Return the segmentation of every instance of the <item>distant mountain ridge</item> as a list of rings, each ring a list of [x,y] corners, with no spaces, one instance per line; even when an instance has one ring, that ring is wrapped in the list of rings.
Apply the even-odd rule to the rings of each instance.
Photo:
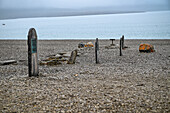
[[[133,13],[149,11],[162,10],[169,10],[168,8],[164,7],[160,8],[160,5],[159,8],[155,7],[154,8],[149,6],[144,6],[146,7],[141,6],[131,7],[127,6],[129,7],[123,6],[125,7],[99,7],[85,8],[73,9],[55,8],[47,8],[29,9],[0,9],[0,19],[8,19],[25,18],[43,17],[55,17],[68,16],[72,16],[89,15],[107,14],[130,13]]]

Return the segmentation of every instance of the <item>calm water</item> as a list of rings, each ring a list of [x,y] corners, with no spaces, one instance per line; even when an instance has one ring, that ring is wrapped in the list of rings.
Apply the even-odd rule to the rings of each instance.
[[[36,18],[18,19],[4,20],[0,20],[0,39],[27,39],[27,35],[29,28],[34,27],[37,31],[39,40],[40,39],[93,39],[98,38],[100,39],[119,38],[122,36],[120,35],[125,35],[125,38],[130,39],[170,39],[170,11],[162,11],[160,12],[148,12],[144,13],[124,14],[120,14],[102,15],[86,16],[60,17]],[[4,24],[6,25],[1,25]]]

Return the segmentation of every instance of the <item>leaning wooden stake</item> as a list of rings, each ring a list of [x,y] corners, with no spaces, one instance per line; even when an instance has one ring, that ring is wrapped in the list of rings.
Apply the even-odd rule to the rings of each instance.
[[[95,47],[95,56],[96,64],[100,63],[99,62],[98,55],[99,47],[98,38],[96,38]]]
[[[71,55],[68,61],[68,64],[74,64],[77,56],[77,50],[73,50],[75,51],[72,51]]]
[[[33,28],[31,28],[28,33],[28,44],[27,42],[28,46],[28,67],[29,77],[34,76],[38,76],[39,71],[38,67],[38,63],[37,48],[37,37],[36,30]]]
[[[120,56],[122,56],[122,38],[120,38]]]
[[[122,49],[124,49],[124,34],[122,37]]]

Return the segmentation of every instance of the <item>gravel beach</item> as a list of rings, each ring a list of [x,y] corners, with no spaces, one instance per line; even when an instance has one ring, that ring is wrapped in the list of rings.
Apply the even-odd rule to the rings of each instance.
[[[81,112],[79,113],[100,112],[134,112],[132,113],[140,112],[147,113],[151,112],[156,113],[166,113],[170,112],[170,40],[125,40],[125,46],[129,47],[122,51],[123,56],[119,56],[119,48],[113,49],[107,49],[104,47],[111,44],[111,40],[99,40],[99,64],[95,64],[95,52],[94,48],[77,49],[78,45],[80,42],[86,43],[90,41],[94,44],[96,40],[42,40],[38,41],[38,48],[39,60],[42,60],[46,58],[50,55],[54,55],[60,52],[66,52],[78,49],[80,55],[76,59],[76,64],[62,64],[54,66],[39,66],[39,77],[28,77],[27,44],[27,40],[0,40],[0,61],[7,60],[17,60],[17,64],[6,65],[0,66],[0,112],[23,112],[27,113],[38,112],[57,112],[66,113],[64,112],[74,113]],[[152,53],[140,53],[138,49],[141,43],[148,43],[153,45],[156,51]],[[119,45],[119,39],[113,42]]]

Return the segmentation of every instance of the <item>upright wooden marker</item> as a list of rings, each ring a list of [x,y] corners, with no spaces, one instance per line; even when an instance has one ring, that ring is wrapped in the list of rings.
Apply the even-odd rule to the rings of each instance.
[[[122,38],[120,38],[120,56],[122,56]]]
[[[38,63],[37,48],[37,37],[36,30],[34,28],[30,28],[32,29],[29,29],[28,36],[28,44],[27,42],[28,46],[28,67],[29,77],[34,76],[38,76],[39,71],[38,67]]]
[[[122,37],[122,49],[124,49],[124,34]]]
[[[96,64],[98,64],[99,63],[98,54],[99,47],[98,38],[96,38],[95,47],[95,56]]]
[[[71,55],[68,61],[68,64],[74,64],[77,56],[77,50],[75,50],[71,52]]]
[[[112,42],[111,46],[114,46],[116,44],[113,44],[113,41],[115,41],[115,39],[110,39]]]

